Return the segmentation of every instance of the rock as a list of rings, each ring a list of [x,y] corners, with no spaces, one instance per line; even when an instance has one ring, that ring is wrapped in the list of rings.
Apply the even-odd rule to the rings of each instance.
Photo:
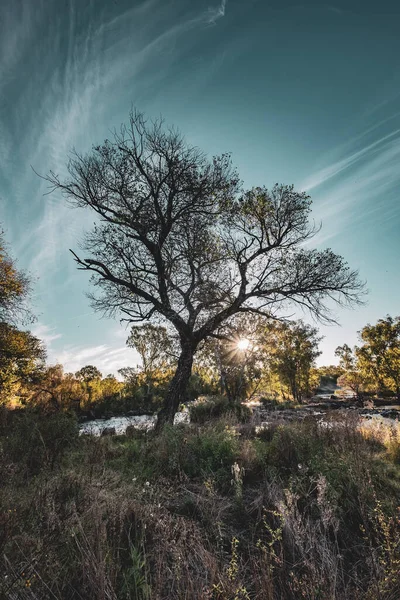
[[[374,407],[374,401],[372,400],[366,400],[363,402],[364,408],[370,409],[373,409]]]
[[[115,435],[116,433],[116,428],[114,427],[106,427],[102,430],[101,435],[102,436],[106,436]]]

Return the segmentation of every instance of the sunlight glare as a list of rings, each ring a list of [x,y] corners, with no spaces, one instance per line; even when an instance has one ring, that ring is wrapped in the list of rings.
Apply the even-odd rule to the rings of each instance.
[[[238,341],[237,346],[239,350],[247,350],[250,344],[250,342],[247,338],[243,338]]]

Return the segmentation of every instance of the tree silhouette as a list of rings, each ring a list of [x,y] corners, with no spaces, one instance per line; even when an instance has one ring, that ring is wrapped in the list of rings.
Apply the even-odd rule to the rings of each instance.
[[[95,380],[99,380],[102,379],[102,374],[96,366],[90,365],[86,365],[76,372],[75,376],[79,381],[88,382]]]
[[[362,286],[355,271],[350,270],[342,258],[329,250],[319,251],[309,249],[303,244],[315,234],[316,228],[309,224],[310,200],[305,192],[296,192],[292,186],[276,185],[270,191],[263,187],[243,192],[229,155],[225,154],[210,160],[198,149],[189,145],[176,130],[165,128],[162,120],[149,123],[140,112],[131,112],[129,123],[86,156],[73,152],[68,166],[69,176],[65,181],[52,172],[46,177],[53,189],[62,191],[73,206],[91,208],[99,217],[92,232],[86,235],[84,245],[89,257],[83,258],[73,253],[79,268],[92,273],[95,292],[92,296],[93,307],[107,315],[121,314],[130,322],[141,322],[152,318],[171,325],[177,332],[181,348],[177,368],[158,418],[157,428],[172,421],[185,392],[191,372],[194,354],[200,342],[215,333],[221,325],[238,313],[252,313],[268,317],[285,309],[292,303],[310,310],[319,320],[332,320],[326,300],[351,304],[358,301]]]

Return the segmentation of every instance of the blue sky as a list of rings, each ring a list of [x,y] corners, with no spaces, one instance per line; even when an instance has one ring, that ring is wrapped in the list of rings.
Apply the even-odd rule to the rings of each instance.
[[[329,247],[343,255],[353,268],[358,268],[370,291],[367,306],[350,311],[336,311],[341,326],[321,327],[323,336],[321,364],[335,363],[334,350],[339,343],[356,343],[357,330],[383,316],[400,314],[399,302],[400,206],[400,7],[397,2],[341,0],[330,3],[312,1],[220,0],[87,0],[2,0],[0,8],[0,218],[15,257],[34,276],[34,309],[39,319],[33,330],[47,342],[50,362],[60,361],[72,372],[85,364],[96,364],[106,374],[136,363],[135,353],[124,346],[127,333],[117,322],[103,319],[92,311],[85,295],[89,288],[87,274],[77,271],[67,248],[77,248],[83,231],[92,225],[93,215],[68,208],[58,195],[43,195],[47,188],[30,167],[44,174],[51,169],[63,175],[70,148],[86,151],[109,135],[110,130],[125,121],[132,103],[150,116],[163,115],[169,123],[177,125],[189,140],[211,154],[230,151],[246,186],[291,182],[312,194],[314,218],[324,224],[315,241],[318,247]]]

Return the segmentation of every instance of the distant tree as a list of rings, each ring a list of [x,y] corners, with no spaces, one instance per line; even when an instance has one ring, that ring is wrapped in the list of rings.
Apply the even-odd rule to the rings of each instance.
[[[96,366],[90,365],[86,365],[79,370],[75,374],[76,379],[81,382],[82,389],[86,392],[88,399],[88,404],[91,404],[97,400],[101,397],[101,384],[102,374]]]
[[[123,385],[114,375],[110,374],[101,380],[101,396],[108,397],[113,396],[120,393],[122,389]]]
[[[328,380],[336,384],[338,379],[343,373],[344,371],[342,367],[338,365],[329,365],[327,366],[323,365],[316,369],[318,376],[322,379]]]
[[[339,357],[340,361],[338,365],[342,368],[343,372],[337,380],[339,386],[343,388],[351,390],[359,400],[362,396],[362,392],[365,390],[366,384],[366,379],[361,370],[357,359],[356,350],[352,350],[347,344],[345,344],[336,348],[335,355]]]
[[[74,206],[91,208],[100,219],[84,243],[89,255],[86,259],[74,254],[78,268],[91,272],[97,293],[92,298],[94,308],[109,316],[120,313],[131,323],[157,318],[175,329],[180,345],[180,357],[157,421],[158,430],[165,422],[172,422],[180,403],[184,400],[195,353],[201,341],[214,334],[222,324],[237,314],[250,312],[268,317],[286,309],[290,303],[301,306],[321,320],[332,320],[325,300],[351,305],[359,300],[362,286],[355,271],[350,270],[342,258],[329,250],[310,250],[305,244],[316,232],[315,226],[309,224],[310,200],[306,193],[294,191],[293,186],[275,185],[271,190],[261,187],[243,192],[228,154],[208,160],[198,149],[187,144],[177,130],[164,128],[161,120],[149,124],[140,112],[132,112],[129,124],[114,134],[114,139],[94,148],[90,155],[73,154],[68,166],[70,177],[64,181],[51,171],[47,178],[53,189],[63,192]]]
[[[357,370],[351,370],[343,373],[338,379],[338,385],[342,388],[347,389],[352,391],[357,398],[361,399],[363,395],[362,393],[365,388],[365,379],[361,372]]]
[[[394,318],[388,315],[385,319],[381,319],[374,325],[367,324],[359,333],[362,346],[356,349],[357,358],[361,368],[365,375],[373,380],[378,391],[387,388],[395,392],[400,402],[400,317]]]
[[[92,382],[90,381],[101,379],[102,375],[98,368],[92,365],[88,365],[83,367],[78,371],[75,374],[76,379],[83,382]]]
[[[118,370],[118,374],[123,378],[125,382],[132,385],[136,385],[137,381],[138,372],[136,368],[134,367],[124,367]]]
[[[339,366],[345,371],[350,371],[355,369],[357,364],[357,360],[356,356],[351,347],[344,343],[343,346],[338,346],[335,351],[335,356],[339,357]]]
[[[130,347],[136,350],[140,357],[142,364],[141,366],[144,373],[149,376],[155,369],[161,368],[165,365],[170,364],[174,357],[173,350],[173,343],[171,337],[165,327],[155,325],[148,323],[141,326],[133,326],[126,343]]]
[[[135,379],[137,383],[145,388],[145,396],[151,403],[156,382],[165,381],[166,370],[170,371],[170,367],[174,360],[173,349],[173,341],[166,328],[159,325],[154,325],[149,322],[141,326],[133,326],[126,343],[130,347],[137,351],[141,360],[141,375]],[[166,378],[169,379],[169,372]]]
[[[322,338],[318,334],[318,329],[299,321],[294,323],[273,323],[266,328],[265,341],[270,357],[270,364],[272,369],[278,376],[282,384],[288,387],[294,401],[300,402],[311,393],[311,379],[312,369],[315,365],[316,358],[321,354],[318,345]]]
[[[218,376],[220,393],[226,394],[231,404],[250,397],[258,390],[265,367],[262,345],[258,343],[260,333],[265,325],[265,318],[253,314],[239,313],[214,332],[214,336],[207,339],[201,344],[195,358],[195,365],[209,368]],[[244,340],[248,341],[248,346],[241,347],[240,342]]]
[[[57,364],[46,368],[34,387],[34,392],[31,399],[32,404],[41,406],[43,408],[49,408],[52,410],[58,410],[62,408],[65,403],[65,398],[63,393],[65,389],[63,385],[64,381],[64,373],[62,364]],[[79,389],[79,384],[77,384],[77,388]]]

